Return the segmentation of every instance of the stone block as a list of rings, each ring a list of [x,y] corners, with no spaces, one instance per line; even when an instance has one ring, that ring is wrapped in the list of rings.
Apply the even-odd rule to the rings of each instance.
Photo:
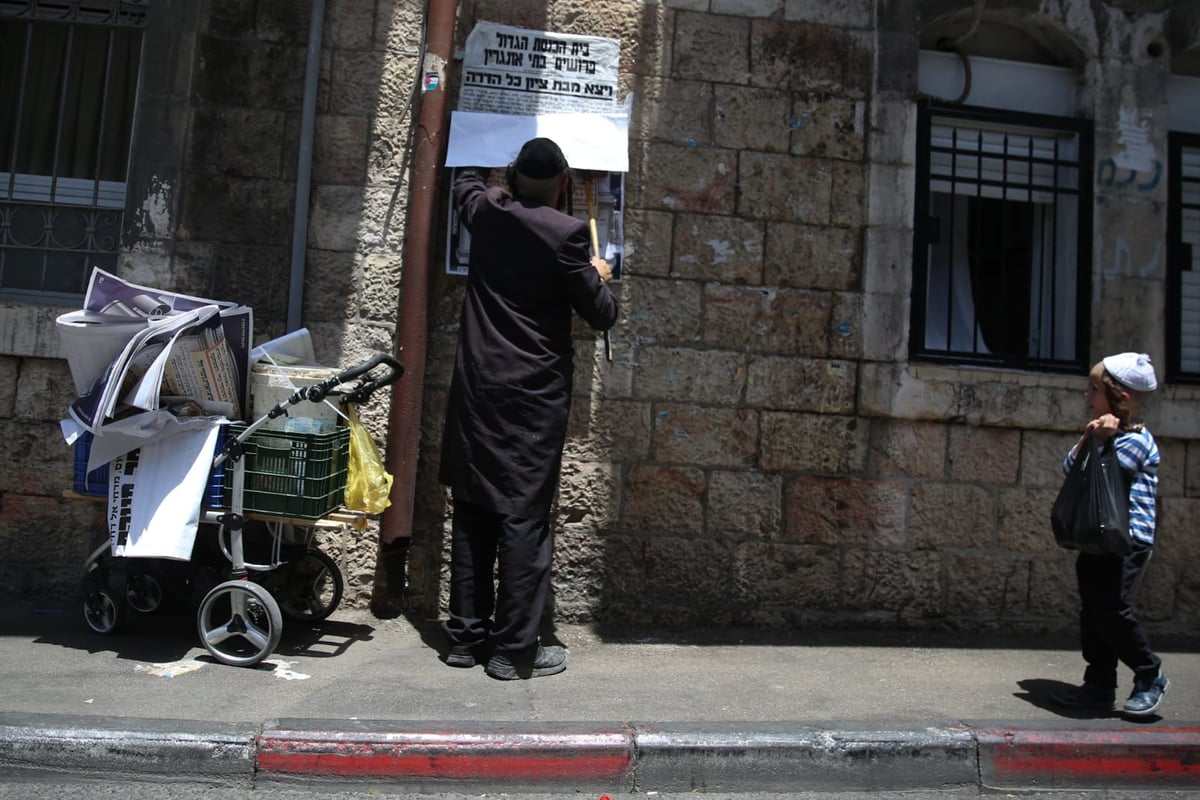
[[[790,288],[836,290],[847,290],[858,287],[862,264],[860,242],[862,231],[858,229],[817,226],[787,223],[777,223],[768,226],[767,231],[763,281],[766,285]]]
[[[16,397],[12,415],[27,423],[38,421],[51,422],[57,433],[57,422],[66,416],[68,407],[75,397],[74,383],[66,360],[29,357],[21,360],[19,375],[16,381]]]
[[[673,51],[673,75],[683,79],[692,79],[727,84],[747,84],[751,78],[750,41],[750,20],[724,16],[681,12],[677,15]]]
[[[905,529],[908,505],[907,489],[903,483],[894,481],[874,481],[843,477],[834,478],[803,476],[788,481],[785,502],[786,511],[784,537],[786,541],[804,544],[836,546],[857,546],[873,548],[900,548],[906,543]]]
[[[1185,461],[1177,465],[1176,470],[1181,467],[1185,470],[1184,485],[1186,496],[1200,496],[1200,441],[1189,441],[1186,446],[1186,452]],[[0,371],[4,364],[0,361]],[[4,391],[0,388],[0,398]]]
[[[607,622],[645,624],[647,613],[645,600],[647,580],[646,540],[634,536],[611,534],[603,537],[603,556],[597,565],[601,571],[602,587],[600,593],[601,605],[595,615],[602,621]]]
[[[365,182],[372,185],[384,184],[397,186],[406,180],[409,163],[407,152],[411,133],[412,119],[406,116],[379,115],[368,119],[369,128]],[[448,209],[449,199],[448,195],[443,198]]]
[[[714,14],[723,14],[748,17],[770,17],[780,15],[784,8],[785,0],[710,0],[711,6],[710,11]]]
[[[918,380],[908,369],[889,363],[868,363],[861,366],[860,375],[859,410],[865,416],[899,417],[911,419],[942,420],[953,417],[957,410],[957,388],[953,383]]]
[[[1136,612],[1140,621],[1145,622],[1171,620],[1174,615],[1177,585],[1175,577],[1177,570],[1175,564],[1160,558],[1156,555],[1146,567],[1135,590],[1134,599]]]
[[[906,228],[884,227],[867,227],[864,232],[862,283],[865,292],[888,297],[893,304],[905,306],[907,321],[907,306],[912,286],[912,231]],[[907,323],[904,333],[907,339]]]
[[[73,395],[73,388],[70,393],[54,398],[42,413],[41,417],[50,416],[50,420],[24,417],[0,419],[0,463],[6,466],[0,470],[0,491],[6,498],[18,494],[34,496],[56,496],[72,488],[74,471],[74,447],[66,444],[59,429],[58,420],[66,416],[66,404]]]
[[[384,116],[398,117],[412,111],[410,105],[419,62],[414,58],[398,58],[384,51],[344,50],[333,52],[330,63],[328,109],[331,114],[363,117]]]
[[[971,482],[1009,485],[1016,482],[1021,461],[1022,440],[1021,431],[999,428],[983,428],[967,426],[954,426],[950,429],[949,446],[949,458],[950,476],[953,480]]]
[[[624,400],[607,400],[582,397],[577,394],[572,404],[569,417],[564,455],[571,459],[622,462],[645,460],[650,452],[651,430],[651,407],[649,403]]]
[[[195,174],[186,182],[181,225],[193,239],[256,246],[272,243],[282,246],[290,246],[292,231],[292,210],[294,203],[294,184],[286,181],[259,179],[242,179],[233,177]]]
[[[840,359],[858,361],[863,358],[863,345],[868,319],[865,314],[862,294],[857,292],[834,292],[832,298],[832,304],[829,330],[827,336],[829,356]]]
[[[1186,494],[1184,486],[1186,475],[1187,444],[1183,440],[1156,438],[1156,442],[1160,455],[1157,492],[1159,496],[1174,497],[1181,497]]]
[[[837,548],[758,542],[742,542],[735,549],[733,565],[734,601],[742,610],[743,619],[749,624],[775,624],[797,615],[803,610],[833,610],[839,607],[840,594],[838,552]]]
[[[564,459],[559,484],[559,490],[555,512],[556,522],[558,526],[593,531],[615,528],[619,518],[618,502],[620,491],[619,467],[610,463],[583,462]]]
[[[842,0],[832,3],[827,0],[785,0],[783,17],[786,21],[809,23],[848,28],[868,28],[872,25],[874,4],[871,0]]]
[[[713,85],[707,82],[656,78],[645,78],[635,88],[635,99],[630,122],[630,135],[637,139],[660,140],[679,145],[710,147],[716,143],[713,136]]]
[[[1078,631],[1079,600],[1075,572],[1076,554],[1061,550],[1031,560],[1029,566],[1029,596],[1028,605],[1029,613],[1052,619],[1062,620],[1065,627]]]
[[[746,402],[754,407],[778,410],[819,412],[825,414],[848,414],[853,412],[857,380],[856,364],[840,361],[791,357],[754,357],[750,360],[746,385]]]
[[[1161,554],[1164,558],[1176,562],[1200,561],[1200,536],[1196,535],[1200,528],[1200,499],[1169,497],[1159,497],[1156,506],[1156,524],[1155,543],[1156,559]]]
[[[873,227],[902,228],[910,224],[913,218],[916,181],[915,167],[904,165],[881,164],[872,163],[865,179],[868,186],[869,206],[866,211],[867,224]]]
[[[585,326],[584,334],[575,336],[574,383],[574,394],[576,398],[587,396],[593,399],[627,399],[632,397],[633,374],[636,368],[636,356],[640,343],[627,338],[619,327],[610,331],[609,341],[612,351],[612,359],[608,358],[603,337]]]
[[[839,475],[861,473],[865,467],[869,426],[863,421],[849,416],[763,411],[762,416],[761,455],[758,465],[760,469]]]
[[[289,275],[290,269],[290,247],[258,247],[234,245],[215,245],[210,252],[213,258],[213,294],[216,299],[233,299],[254,309],[254,321],[256,337],[270,330],[270,325],[285,323],[287,316]]]
[[[296,44],[263,42],[238,38],[222,38],[202,34],[198,39],[197,69],[193,89],[195,98],[199,103],[269,110],[296,110],[301,107],[305,77],[306,41]],[[253,80],[246,80],[247,75],[255,76]]]
[[[902,165],[912,165],[916,149],[917,105],[911,101],[911,93],[905,94],[889,94],[873,97],[869,107],[869,128],[871,136],[870,159],[873,164]]]
[[[868,470],[871,475],[882,477],[942,478],[946,475],[947,429],[945,425],[940,424],[902,420],[880,420],[872,425]]]
[[[725,471],[717,470],[710,473],[707,503],[707,529],[710,535],[727,539],[752,539],[773,540],[779,537],[781,518],[781,491],[782,481],[781,476],[754,471]]]
[[[728,216],[679,214],[675,220],[672,271],[672,276],[728,284],[744,284],[761,285],[763,281],[764,230],[761,222]]]
[[[862,357],[869,361],[880,361],[890,363],[903,363],[908,353],[908,332],[910,313],[908,298],[889,294],[863,293],[862,298],[860,334],[862,345]],[[946,394],[952,398],[953,392],[947,387]]]
[[[649,616],[657,624],[720,626],[731,624],[733,614],[729,600],[731,593],[731,550],[728,544],[714,541],[674,538],[656,538],[646,541],[646,582],[643,600],[651,610]]]
[[[394,322],[398,316],[399,301],[403,270],[403,259],[399,254],[389,253],[370,253],[353,260],[356,266],[353,270],[354,282],[358,290],[356,307],[360,310],[361,316],[367,319],[384,322]]]
[[[322,38],[323,46],[330,48],[345,49],[370,49],[373,45],[373,40],[375,17],[375,0],[329,0],[323,25]]]
[[[33,565],[68,565],[74,572],[70,585],[57,587],[60,591],[77,589],[80,566],[93,548],[106,538],[105,507],[103,502],[66,499],[6,492],[0,512],[0,550],[5,555],[0,561],[22,562]]]
[[[830,211],[831,224],[858,229],[863,225],[867,217],[867,205],[865,191],[864,167],[858,163],[842,161],[833,161],[830,165],[832,180]]]
[[[735,403],[742,397],[746,382],[745,358],[742,354],[712,350],[701,350],[672,347],[645,346],[640,352],[635,373],[634,396],[638,398],[703,403],[717,405]]]
[[[315,120],[313,159],[313,181],[317,183],[338,184],[364,184],[367,170],[368,120],[362,116],[319,115]]]
[[[399,198],[394,197],[391,189],[383,188],[341,185],[319,185],[313,187],[313,192],[308,235],[309,246],[316,249],[351,252],[385,249],[392,253],[398,251],[402,240],[402,221],[406,213],[405,203]]]
[[[720,214],[733,214],[736,194],[735,183],[738,178],[738,155],[735,151],[651,142],[646,145],[645,158],[639,166],[643,174],[634,178],[642,184],[643,204],[647,207],[674,211]]]
[[[790,131],[788,151],[794,155],[860,161],[864,154],[866,131],[866,105],[864,101],[821,94],[800,94],[793,99],[791,115],[787,122]]]
[[[206,172],[236,177],[276,179],[284,177],[283,160],[288,137],[281,136],[281,131],[287,130],[287,115],[281,111],[216,107],[196,110],[191,128],[191,161],[196,172]],[[288,175],[292,171],[289,164]]]
[[[773,89],[723,85],[715,85],[713,89],[713,110],[712,121],[714,141],[718,146],[742,150],[787,153],[789,148],[789,94]]]
[[[945,611],[948,616],[979,621],[994,621],[1012,617],[1022,617],[1030,612],[1028,605],[1030,577],[1030,563],[1024,560],[997,558],[993,555],[972,555],[949,553],[944,556],[947,594]]]
[[[633,76],[668,76],[672,73],[673,53],[673,37],[677,12],[670,2],[651,4],[635,4],[621,3],[622,7],[631,10],[620,17],[621,62],[621,73]],[[636,84],[632,91],[637,92]]]
[[[1057,549],[1050,521],[1050,514],[1057,492],[1057,487],[1045,489],[1035,489],[1024,487],[1003,490],[998,495],[999,507],[998,524],[999,544],[1006,552],[1027,553],[1046,553]]]
[[[749,40],[751,83],[756,86],[771,87],[788,91],[841,94],[845,87],[845,65],[849,56],[849,40],[845,32],[826,25],[799,23],[773,19],[754,19],[751,27]]]
[[[939,550],[995,547],[997,540],[997,509],[994,494],[975,485],[926,481],[913,486],[912,509],[909,521],[909,537],[913,546],[922,550]]]
[[[624,216],[625,236],[625,256],[622,267],[625,276],[653,276],[666,277],[672,268],[673,220],[675,215],[665,212],[642,209],[629,209]]]
[[[829,293],[787,289],[762,289],[710,284],[705,287],[704,322],[703,329],[706,342],[723,347],[742,346],[759,352],[792,355],[826,356],[828,350],[828,332],[831,322],[831,309],[834,296]]]
[[[580,527],[556,528],[550,599],[544,616],[557,621],[588,621],[597,613],[603,595],[606,537]]]
[[[628,294],[628,302],[621,302],[619,327],[625,337],[645,342],[662,343],[686,343],[699,341],[702,328],[702,286],[699,282],[640,278],[623,288]]]
[[[352,252],[310,249],[305,252],[308,266],[305,272],[303,318],[307,324],[318,322],[339,322],[356,317],[358,313],[358,283],[361,275],[358,266],[360,258]]]
[[[706,487],[705,474],[695,467],[678,467],[640,464],[630,466],[626,472],[622,505],[622,530],[700,535],[703,531],[703,499]]]
[[[915,622],[925,618],[938,616],[942,614],[941,555],[927,552],[898,552],[853,548],[845,553],[843,568],[842,607],[866,611],[884,611],[892,613],[899,622]]]
[[[707,407],[694,405],[661,403],[655,405],[653,419],[653,455],[657,462],[728,467],[747,467],[753,465],[757,456],[758,428],[758,413],[752,409]]]
[[[1033,430],[1023,432],[1021,442],[1019,482],[1024,486],[1052,489],[1056,492],[1063,482],[1062,461],[1078,439],[1078,434],[1053,433]]]
[[[830,161],[786,155],[751,152],[742,152],[739,160],[737,212],[739,216],[769,220],[773,222],[790,222],[821,226],[832,224],[841,225],[849,223],[831,219],[831,202],[834,174]]]
[[[5,355],[0,355],[0,418],[14,417],[16,409],[17,385],[21,360],[16,357]]]

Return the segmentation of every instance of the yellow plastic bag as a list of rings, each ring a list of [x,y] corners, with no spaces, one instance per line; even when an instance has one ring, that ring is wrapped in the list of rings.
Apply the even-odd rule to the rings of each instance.
[[[373,439],[361,421],[354,407],[347,406],[350,434],[348,471],[344,502],[347,509],[374,514],[381,513],[390,503],[389,496],[394,477],[386,471],[381,457]]]

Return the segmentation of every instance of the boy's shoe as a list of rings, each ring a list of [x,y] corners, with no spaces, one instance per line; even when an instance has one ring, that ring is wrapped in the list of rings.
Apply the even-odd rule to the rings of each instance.
[[[1168,678],[1160,671],[1152,681],[1145,683],[1136,682],[1130,696],[1123,705],[1122,710],[1126,715],[1134,717],[1147,717],[1153,715],[1160,707],[1169,684]]]
[[[1051,698],[1057,705],[1080,708],[1112,710],[1115,700],[1115,690],[1111,688],[1105,688],[1086,682],[1080,686],[1052,693]]]
[[[499,654],[492,656],[485,667],[485,672],[492,677],[502,680],[512,680],[553,675],[563,672],[566,668],[567,654],[565,648],[558,646],[543,647],[539,644],[534,655],[518,654],[511,655]]]

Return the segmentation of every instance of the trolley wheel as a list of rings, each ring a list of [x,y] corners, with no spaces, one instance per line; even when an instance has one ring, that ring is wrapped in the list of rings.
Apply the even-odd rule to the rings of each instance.
[[[307,549],[301,557],[288,562],[284,570],[283,587],[277,598],[282,612],[291,619],[310,622],[324,620],[335,610],[342,598],[344,587],[343,577],[335,560],[320,549]]]
[[[127,579],[125,587],[125,596],[129,607],[135,611],[148,614],[157,611],[162,605],[164,594],[161,583],[155,575],[147,572],[133,574]]]
[[[198,611],[197,622],[200,637],[205,648],[218,660],[231,666],[251,666],[258,663],[271,653],[278,644],[282,633],[282,617],[278,603],[264,587],[246,580],[230,580],[215,586],[205,597]]]
[[[123,615],[123,608],[118,595],[108,588],[94,588],[85,594],[83,604],[83,610],[85,622],[92,631],[98,634],[107,635],[113,634],[120,625]]]

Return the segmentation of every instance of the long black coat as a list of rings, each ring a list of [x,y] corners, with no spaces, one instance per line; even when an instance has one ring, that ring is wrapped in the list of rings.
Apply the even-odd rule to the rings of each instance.
[[[546,517],[559,481],[573,379],[572,310],[598,330],[607,330],[617,321],[618,301],[590,263],[588,225],[546,205],[513,197],[498,187],[487,188],[479,175],[469,170],[456,179],[453,189],[460,217],[472,235],[469,272],[441,455],[440,481],[452,488],[454,496],[498,513],[529,518]]]

